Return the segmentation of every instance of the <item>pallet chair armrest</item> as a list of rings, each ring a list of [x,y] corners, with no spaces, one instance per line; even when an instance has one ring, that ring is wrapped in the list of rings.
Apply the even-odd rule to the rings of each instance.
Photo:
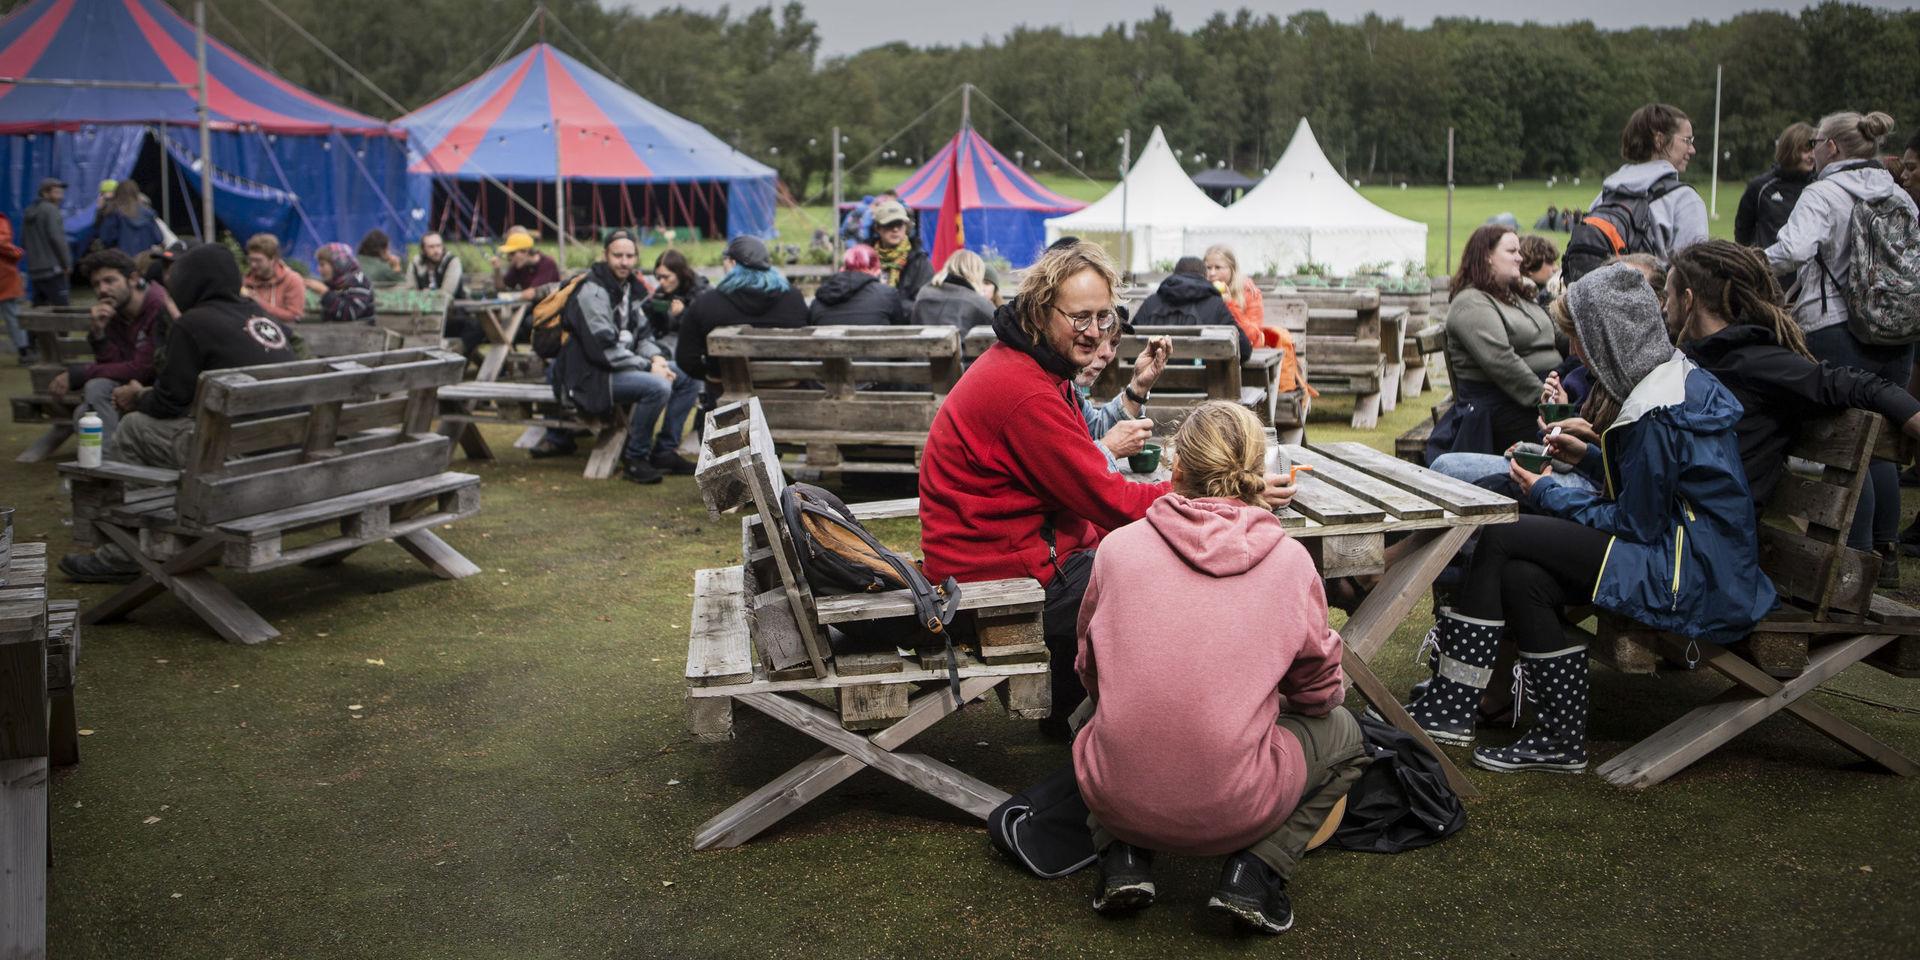
[[[920,499],[916,497],[854,504],[849,506],[854,518],[863,522],[876,520],[917,517]]]
[[[83,467],[76,461],[58,464],[58,469],[62,474],[71,478],[126,483],[139,486],[170,486],[178,484],[181,470],[158,468],[114,461],[103,461],[98,467]]]

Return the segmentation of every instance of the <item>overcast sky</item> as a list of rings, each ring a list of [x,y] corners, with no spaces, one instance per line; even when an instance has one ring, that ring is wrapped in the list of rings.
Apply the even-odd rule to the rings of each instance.
[[[1205,22],[1213,10],[1246,8],[1283,17],[1304,8],[1326,10],[1338,20],[1357,20],[1369,10],[1422,27],[1438,15],[1555,22],[1588,19],[1603,28],[1682,24],[1693,18],[1720,20],[1743,11],[1761,9],[1796,11],[1813,2],[1776,2],[1772,0],[1614,0],[1532,0],[1523,4],[1465,0],[1374,0],[1368,3],[1303,3],[1280,0],[1252,0],[1231,4],[1159,0],[882,0],[804,0],[809,15],[821,28],[824,55],[844,54],[898,40],[916,45],[976,43],[983,37],[998,37],[1017,25],[1062,27],[1076,33],[1096,32],[1114,21],[1130,23],[1149,17],[1157,5],[1174,10],[1176,23],[1188,30]],[[739,13],[777,0],[603,0],[645,11],[675,6],[712,11],[726,5]],[[1920,0],[1854,0],[1881,8],[1912,9]]]

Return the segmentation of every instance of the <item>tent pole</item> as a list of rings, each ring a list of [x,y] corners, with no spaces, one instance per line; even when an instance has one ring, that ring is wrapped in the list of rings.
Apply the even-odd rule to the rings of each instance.
[[[1453,234],[1454,167],[1455,130],[1449,126],[1447,137],[1447,165],[1446,178],[1447,194],[1445,255],[1441,266],[1443,270],[1450,269],[1449,265],[1453,263],[1451,254]]]
[[[1710,217],[1717,220],[1718,165],[1720,157],[1720,149],[1719,145],[1722,79],[1723,66],[1716,64],[1716,74],[1715,95],[1710,197]]]
[[[832,247],[833,265],[837,268],[844,254],[842,247],[843,239],[840,227],[841,207],[843,200],[843,176],[840,127],[834,126],[832,130],[831,142],[832,154],[832,217],[834,225]]]
[[[973,86],[970,82],[965,82],[961,85],[962,103],[962,112],[961,125],[962,129],[970,128],[970,103]]]
[[[1128,217],[1128,205],[1129,197],[1128,178],[1131,154],[1130,145],[1130,128],[1123,130],[1122,143],[1122,155],[1120,167],[1121,185],[1121,259],[1123,272],[1130,276],[1134,273]]]
[[[169,153],[165,140],[164,125],[155,128],[157,138],[161,140],[160,147],[161,181],[161,218],[163,222],[171,220]]]
[[[215,240],[214,217],[214,167],[211,155],[211,147],[205,15],[205,0],[195,0],[195,24],[198,89],[197,94],[198,126],[201,166],[201,215],[202,239],[207,242]]]

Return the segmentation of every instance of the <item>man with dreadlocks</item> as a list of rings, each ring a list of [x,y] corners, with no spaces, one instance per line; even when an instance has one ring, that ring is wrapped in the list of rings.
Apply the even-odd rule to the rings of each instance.
[[[1795,424],[1810,413],[1833,413],[1853,407],[1885,415],[1911,436],[1920,437],[1920,403],[1902,386],[1859,368],[1831,364],[1813,359],[1799,325],[1782,304],[1783,296],[1763,256],[1750,248],[1717,238],[1694,245],[1675,254],[1667,281],[1666,314],[1669,333],[1689,358],[1719,378],[1745,409],[1735,428],[1742,462],[1756,503],[1765,504],[1785,471],[1786,452]],[[1883,552],[1882,585],[1898,585],[1897,551]]]

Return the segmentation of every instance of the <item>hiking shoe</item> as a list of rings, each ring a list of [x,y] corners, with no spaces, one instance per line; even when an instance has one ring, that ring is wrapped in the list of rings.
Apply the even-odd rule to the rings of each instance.
[[[1876,588],[1881,591],[1896,591],[1900,585],[1900,572],[1899,563],[1903,548],[1900,542],[1889,541],[1884,543],[1876,544],[1874,552],[1882,558]]]
[[[1227,860],[1219,882],[1207,903],[1208,909],[1230,915],[1237,922],[1265,934],[1279,934],[1291,928],[1293,921],[1293,912],[1285,881],[1264,862],[1249,852],[1242,851]]]
[[[578,446],[571,436],[563,433],[557,434],[550,430],[545,437],[535,446],[529,449],[529,456],[534,459],[544,459],[575,454]]]
[[[1100,855],[1092,907],[1098,912],[1111,914],[1135,911],[1150,906],[1155,899],[1156,889],[1151,875],[1152,853],[1116,840]]]
[[[662,471],[675,475],[693,475],[696,471],[696,464],[672,450],[654,452],[649,459],[650,465]]]
[[[63,556],[58,566],[70,581],[82,583],[123,583],[132,581],[142,573],[137,566],[119,566],[91,553],[78,553]]]
[[[640,484],[657,484],[663,481],[665,475],[645,460],[625,460],[623,464],[623,478],[629,481]]]

